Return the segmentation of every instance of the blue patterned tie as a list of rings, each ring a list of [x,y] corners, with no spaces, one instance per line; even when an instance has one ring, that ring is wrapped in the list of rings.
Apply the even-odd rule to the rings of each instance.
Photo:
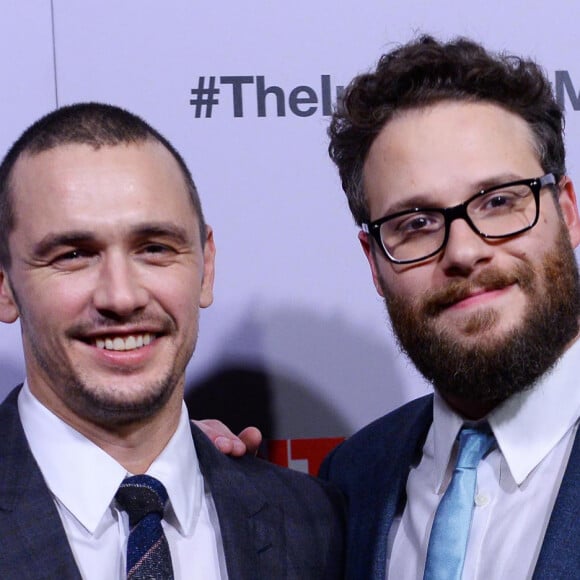
[[[127,550],[127,578],[131,580],[174,580],[169,547],[161,525],[164,510],[168,497],[166,489],[161,482],[154,478],[146,475],[138,475],[124,479],[115,496],[119,505],[129,516],[130,531]]]
[[[460,580],[462,573],[473,511],[477,474],[476,469],[479,462],[491,448],[495,440],[490,431],[464,427],[459,434],[459,443],[458,456],[452,479],[437,509],[431,531],[429,542],[424,576],[424,580]]]

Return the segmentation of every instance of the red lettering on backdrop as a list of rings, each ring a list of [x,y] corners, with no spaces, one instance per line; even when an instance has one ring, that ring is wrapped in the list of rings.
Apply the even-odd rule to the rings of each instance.
[[[317,475],[320,466],[325,456],[335,447],[345,439],[342,436],[337,438],[315,438],[283,440],[269,440],[267,443],[267,459],[273,463],[284,467],[288,467],[291,461],[302,460],[306,460],[308,465],[308,472],[312,475]]]

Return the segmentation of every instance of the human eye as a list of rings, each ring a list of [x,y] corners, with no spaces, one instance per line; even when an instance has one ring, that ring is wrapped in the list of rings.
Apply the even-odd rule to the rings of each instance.
[[[177,254],[177,250],[169,243],[157,241],[151,241],[143,244],[138,249],[137,254],[148,263],[157,264],[162,264],[172,259]]]
[[[399,219],[393,225],[398,235],[406,238],[419,235],[426,235],[437,231],[441,226],[441,217],[436,214],[428,212],[422,212],[418,213],[414,213],[403,216]]]
[[[473,209],[483,213],[501,213],[517,209],[523,204],[525,204],[530,197],[530,191],[527,187],[515,186],[514,187],[494,190],[483,194],[480,198],[476,198]]]
[[[489,196],[482,205],[482,209],[490,209],[490,210],[502,208],[513,205],[514,200],[513,196],[508,192],[500,192]]]
[[[144,246],[142,252],[150,254],[161,254],[172,251],[166,244],[158,243],[151,243]]]
[[[76,248],[55,252],[54,257],[50,260],[50,264],[55,267],[62,269],[77,269],[82,267],[90,261],[94,256],[94,252],[86,249]]]

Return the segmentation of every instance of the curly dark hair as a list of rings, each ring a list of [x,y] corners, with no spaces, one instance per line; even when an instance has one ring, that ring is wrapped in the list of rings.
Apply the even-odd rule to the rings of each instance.
[[[480,45],[466,38],[459,38],[447,43],[441,42],[430,36],[425,35],[382,56],[375,70],[355,77],[347,87],[333,115],[328,132],[330,137],[329,152],[331,158],[338,167],[343,189],[346,193],[350,209],[357,225],[370,220],[369,210],[362,183],[363,168],[369,149],[385,124],[401,111],[423,107],[445,100],[470,101],[483,101],[496,104],[524,119],[532,130],[539,159],[544,171],[561,175],[565,174],[565,149],[563,139],[564,118],[562,110],[555,99],[550,82],[539,65],[531,60],[508,54],[492,54]]]
[[[190,172],[182,157],[169,141],[140,117],[120,107],[102,103],[88,102],[64,106],[49,113],[31,125],[12,146],[0,164],[0,266],[7,271],[11,262],[8,241],[9,235],[14,228],[16,219],[11,192],[11,176],[17,160],[24,155],[36,155],[62,145],[75,144],[88,145],[96,149],[105,146],[112,146],[137,144],[150,140],[160,143],[172,154],[181,171],[199,222],[202,245],[205,241],[206,227],[198,192]]]

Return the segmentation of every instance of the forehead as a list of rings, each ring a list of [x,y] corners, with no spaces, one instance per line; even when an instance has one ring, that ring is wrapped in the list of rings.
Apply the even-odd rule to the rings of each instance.
[[[25,224],[33,223],[36,229],[53,225],[66,226],[68,221],[75,222],[74,227],[97,227],[129,220],[150,219],[155,216],[159,219],[183,221],[197,221],[186,183],[180,168],[169,151],[158,142],[145,141],[138,144],[107,146],[96,149],[88,145],[76,144],[63,145],[34,155],[25,154],[16,162],[11,178],[11,193],[16,221],[15,231]]]
[[[371,212],[371,220],[390,212],[391,208],[405,203],[406,198],[425,198],[425,202],[446,205],[458,203],[484,185],[508,179],[536,177],[542,173],[533,134],[524,119],[496,105],[487,103],[443,102],[424,108],[405,111],[386,124],[371,146],[363,170],[363,184]]]

